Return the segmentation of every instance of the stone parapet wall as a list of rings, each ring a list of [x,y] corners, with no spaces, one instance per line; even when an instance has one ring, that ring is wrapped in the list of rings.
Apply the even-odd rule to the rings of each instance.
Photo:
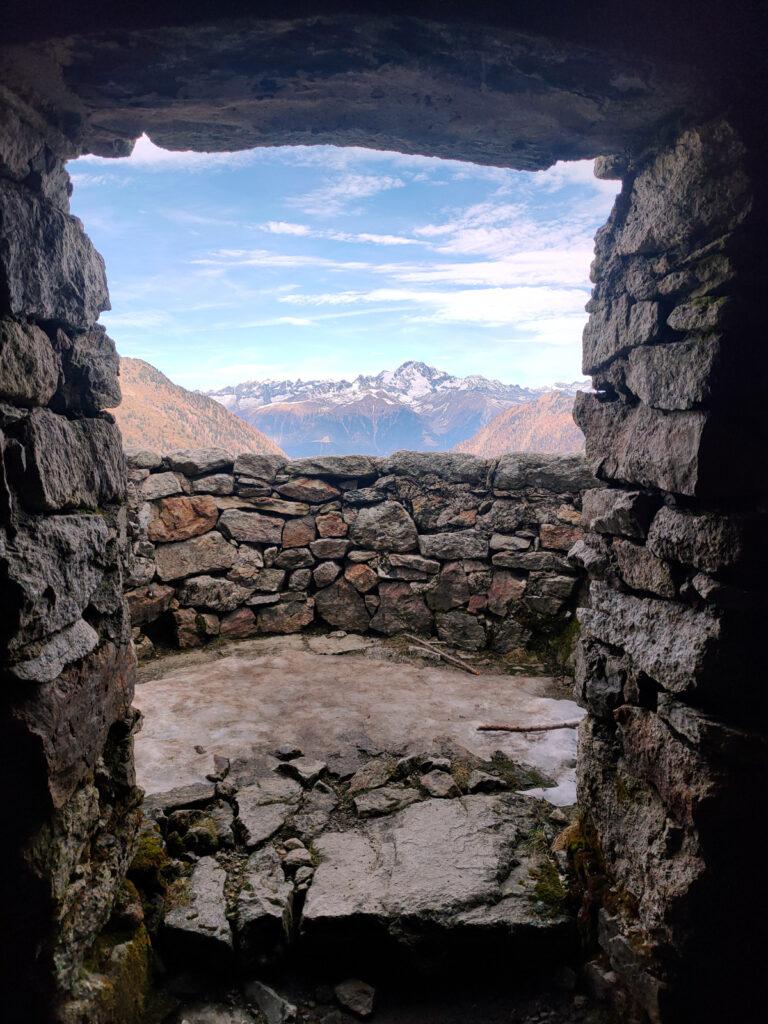
[[[127,596],[137,649],[148,656],[156,643],[193,648],[212,639],[295,632],[311,627],[393,635],[410,632],[437,638],[465,651],[487,648],[502,654],[534,648],[542,651],[572,623],[582,574],[565,556],[581,536],[581,492],[595,483],[581,457],[514,454],[490,461],[467,455],[400,452],[384,459],[350,456],[287,461],[273,456],[246,454],[234,459],[218,449],[158,454],[146,451],[127,452],[133,550],[126,570]]]

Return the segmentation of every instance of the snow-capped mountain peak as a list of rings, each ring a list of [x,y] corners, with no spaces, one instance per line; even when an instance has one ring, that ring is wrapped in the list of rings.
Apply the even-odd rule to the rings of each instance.
[[[531,389],[474,374],[463,379],[419,361],[409,360],[392,370],[386,370],[374,375],[359,375],[351,380],[254,380],[208,392],[209,396],[263,431],[294,457],[323,450],[327,453],[361,452],[382,453],[401,447],[417,450],[444,450],[469,437],[493,417],[512,405],[533,401],[547,389]]]

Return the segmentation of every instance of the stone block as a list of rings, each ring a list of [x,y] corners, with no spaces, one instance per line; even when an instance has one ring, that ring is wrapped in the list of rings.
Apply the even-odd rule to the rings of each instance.
[[[217,473],[201,477],[192,481],[192,494],[207,494],[223,496],[232,495],[234,488],[234,480],[231,474],[225,473]]]
[[[255,512],[231,509],[223,512],[220,517],[218,527],[225,536],[240,543],[280,544],[283,530],[283,520],[271,517]]]
[[[458,531],[419,536],[418,543],[421,555],[429,559],[437,559],[443,561],[449,561],[466,558],[486,558],[489,551],[489,543],[488,538],[473,530]]]
[[[582,497],[582,520],[586,529],[597,533],[614,534],[636,539],[643,539],[646,535],[653,515],[659,504],[658,497],[638,491],[607,488],[596,488],[585,491]]]
[[[626,651],[636,669],[644,672],[667,690],[678,693],[695,693],[717,667],[721,626],[718,618],[709,611],[698,611],[680,604],[653,598],[643,598],[620,593],[599,582],[592,582],[590,589],[590,607],[579,609],[577,613],[584,632],[604,643]]]
[[[161,580],[166,581],[218,571],[226,571],[232,568],[236,559],[236,550],[216,531],[187,540],[161,545],[156,550],[157,573]]]
[[[233,468],[233,456],[222,448],[211,447],[209,448],[187,449],[175,450],[166,456],[166,461],[170,469],[181,473],[188,477],[203,476],[218,472],[230,472]]]
[[[339,489],[326,481],[318,477],[304,476],[294,476],[288,482],[276,485],[276,489],[281,496],[310,504],[322,504],[338,497],[341,493]]]
[[[147,534],[150,541],[160,543],[185,540],[208,532],[215,527],[219,516],[219,511],[215,500],[209,495],[166,497],[153,504]]]
[[[237,456],[234,461],[234,474],[253,478],[273,482],[276,476],[286,464],[286,459],[281,456],[257,453],[245,453]]]
[[[729,389],[729,381],[724,379],[721,370],[721,339],[716,336],[645,347],[633,350],[629,355],[625,377],[626,387],[645,404],[664,410],[689,410],[708,403],[715,393],[721,398],[724,387]]]
[[[309,477],[352,478],[367,477],[376,475],[378,470],[377,464],[375,460],[366,456],[353,455],[306,458],[292,461],[285,466],[285,472],[292,477]]]
[[[0,397],[23,406],[46,406],[56,391],[59,378],[59,361],[48,337],[41,329],[31,324],[24,324],[5,318],[0,320]]]
[[[87,237],[79,220],[63,212],[26,188],[2,181],[0,185],[0,290],[4,295],[9,313],[14,317],[62,323],[76,330],[87,330],[97,320],[100,313],[110,308],[103,260]]]
[[[435,477],[449,483],[464,483],[479,487],[486,486],[491,462],[470,454],[447,452],[436,452],[424,453],[408,451],[398,451],[382,460],[381,472],[385,474],[410,477],[420,480],[426,475]]]
[[[438,637],[443,641],[461,649],[472,650],[478,650],[485,646],[486,640],[485,630],[481,622],[474,616],[462,611],[455,610],[436,614],[435,620]]]
[[[283,530],[282,541],[283,548],[305,548],[316,538],[317,532],[314,518],[310,515],[299,519],[292,519],[286,522]]]
[[[667,563],[653,554],[648,548],[625,539],[616,538],[612,544],[621,577],[628,586],[634,590],[647,591],[666,598],[674,598],[677,591],[671,569]]]
[[[535,453],[511,453],[500,458],[493,479],[494,487],[499,490],[509,490],[536,489],[552,491],[557,493],[577,492],[594,485],[594,479],[583,456],[579,455],[562,456],[542,455]],[[504,529],[501,524],[497,524],[500,530]],[[519,527],[516,523],[511,532]]]
[[[415,523],[403,506],[395,501],[388,500],[380,504],[361,508],[350,529],[349,536],[353,544],[366,549],[402,553],[415,550],[419,541]]]
[[[256,615],[250,608],[239,608],[223,616],[220,621],[219,635],[227,639],[244,639],[255,635],[258,630],[258,623]]]
[[[297,602],[281,603],[263,608],[258,612],[258,632],[266,634],[287,634],[299,631],[313,622],[315,614],[314,601],[299,601]]]
[[[241,605],[253,594],[253,587],[244,586],[226,579],[204,575],[186,579],[177,590],[177,597],[180,604],[186,607],[202,607],[221,612],[229,612]]]
[[[321,617],[332,626],[352,632],[366,632],[370,619],[363,597],[346,579],[338,579],[329,586],[317,592],[315,596],[316,608]]]
[[[413,632],[432,633],[433,618],[426,606],[423,597],[413,592],[407,582],[397,581],[380,581],[379,592],[380,603],[370,623],[371,629],[385,635],[392,635],[402,632]]]
[[[114,422],[101,418],[70,420],[47,409],[34,409],[23,423],[19,438],[24,446],[24,464],[19,487],[25,506],[32,511],[52,511],[80,508],[94,509],[101,505],[121,500],[124,496],[127,484],[126,468],[119,431]]]
[[[94,415],[103,409],[116,408],[120,403],[122,398],[119,382],[119,359],[113,340],[109,338],[104,327],[95,323],[87,332],[69,336],[62,330],[57,331],[57,345],[62,371],[58,388],[51,404],[56,410]]]
[[[143,499],[147,501],[151,501],[182,494],[182,485],[181,478],[178,474],[171,472],[153,473],[144,480],[141,485],[140,492]]]
[[[755,536],[753,545],[749,543],[744,519],[740,516],[715,513],[698,513],[665,507],[658,511],[651,524],[648,536],[648,549],[658,557],[693,566],[706,572],[717,572],[737,566],[749,557],[758,558],[759,544]]]

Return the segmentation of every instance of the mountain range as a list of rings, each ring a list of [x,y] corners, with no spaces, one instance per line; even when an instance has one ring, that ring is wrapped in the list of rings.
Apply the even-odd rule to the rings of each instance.
[[[154,366],[140,359],[121,357],[120,362],[121,404],[112,411],[120,427],[125,445],[145,447],[164,453],[178,448],[215,446],[223,448],[234,455],[246,452],[282,454],[280,448],[260,431],[229,412],[218,403],[198,392],[190,391],[175,384]]]
[[[584,449],[584,435],[574,421],[572,415],[574,396],[572,392],[561,390],[551,390],[526,403],[512,406],[495,417],[472,437],[456,446],[454,450],[493,459],[509,451],[524,451],[566,454],[574,454]]]
[[[419,451],[446,451],[471,441],[500,416],[517,408],[516,436],[526,434],[522,426],[530,406],[529,416],[540,420],[539,426],[530,425],[528,435],[542,438],[543,446],[532,450],[572,452],[583,448],[583,439],[571,420],[571,433],[554,417],[554,408],[541,408],[536,402],[545,395],[561,395],[564,403],[572,405],[574,392],[585,384],[559,384],[552,388],[530,389],[477,375],[460,378],[417,361],[407,361],[395,370],[349,380],[282,380],[250,381],[205,393],[230,411],[268,436],[293,458],[322,454],[333,455],[362,453],[383,455],[399,449]],[[547,421],[551,427],[552,445],[546,446]]]

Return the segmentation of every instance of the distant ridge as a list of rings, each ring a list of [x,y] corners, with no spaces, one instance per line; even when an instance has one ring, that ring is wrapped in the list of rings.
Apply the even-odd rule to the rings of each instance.
[[[281,449],[260,431],[226,410],[222,405],[198,392],[190,391],[174,383],[154,366],[140,359],[121,357],[120,362],[120,381],[123,398],[121,405],[112,411],[120,427],[125,445],[144,447],[164,452],[177,448],[214,446],[222,448],[235,455],[245,452],[282,454]]]
[[[250,381],[208,392],[209,396],[270,437],[292,457],[351,454],[385,455],[395,450],[446,451],[472,437],[505,409],[534,401],[551,388],[531,389],[478,375],[458,377],[418,361],[406,361],[396,369],[346,380],[278,380]],[[576,385],[555,385],[555,391],[574,394]]]
[[[487,458],[496,457],[511,451],[530,451],[563,454],[575,454],[584,450],[584,435],[574,422],[572,414],[574,399],[573,390],[549,390],[531,402],[515,405],[500,413],[472,437],[456,446],[454,450]]]

